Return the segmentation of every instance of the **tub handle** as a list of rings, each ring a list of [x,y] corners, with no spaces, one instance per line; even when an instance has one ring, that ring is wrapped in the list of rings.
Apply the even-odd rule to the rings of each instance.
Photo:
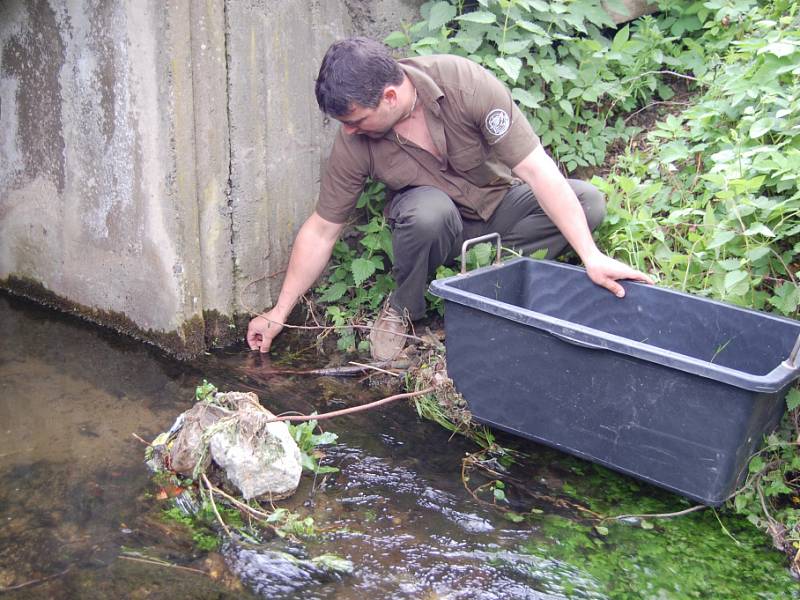
[[[461,253],[461,269],[460,274],[463,275],[467,273],[467,265],[466,256],[467,248],[474,244],[496,238],[496,256],[494,264],[499,266],[501,263],[501,238],[500,234],[495,232],[474,238],[469,239],[463,242]]]
[[[559,339],[570,344],[590,349],[597,350],[607,350],[608,348],[604,346],[581,340],[579,340],[562,333],[558,333],[551,331],[549,331],[550,334]]]
[[[794,369],[798,367],[797,360],[798,355],[800,352],[800,334],[797,339],[792,350],[787,358],[784,362],[784,365],[791,369]]]

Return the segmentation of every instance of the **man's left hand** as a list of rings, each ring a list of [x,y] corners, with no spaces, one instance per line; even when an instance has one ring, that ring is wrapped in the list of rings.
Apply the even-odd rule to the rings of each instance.
[[[587,274],[592,281],[596,284],[607,289],[616,296],[620,298],[624,297],[625,293],[624,289],[616,280],[625,279],[638,281],[650,284],[654,283],[652,279],[647,275],[624,264],[602,253],[599,253],[590,259],[584,262]]]

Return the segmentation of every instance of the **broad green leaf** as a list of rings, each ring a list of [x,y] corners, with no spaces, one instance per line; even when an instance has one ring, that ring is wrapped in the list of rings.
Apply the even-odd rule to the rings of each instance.
[[[750,127],[749,136],[752,140],[758,138],[770,131],[778,125],[778,121],[770,116],[756,120]]]
[[[568,65],[562,64],[557,64],[554,68],[555,73],[560,77],[567,80],[573,80],[577,78],[577,73],[573,68]]]
[[[544,99],[544,95],[538,90],[531,92],[522,88],[514,88],[512,91],[512,98],[524,106],[533,109],[540,107],[540,102]]]
[[[321,302],[328,303],[335,302],[342,298],[349,288],[346,283],[340,281],[333,284],[324,290],[323,294],[319,298]]]
[[[719,266],[726,271],[731,271],[739,269],[741,265],[741,261],[738,259],[725,259],[727,260],[718,261]]]
[[[707,248],[708,249],[712,249],[717,248],[726,244],[730,241],[737,236],[735,232],[728,230],[721,229],[717,230]]]
[[[675,163],[673,162],[684,160],[688,158],[690,151],[687,145],[682,140],[668,143],[662,147],[659,153],[661,160],[667,163]]]
[[[527,40],[511,40],[500,44],[498,47],[501,53],[508,55],[513,55],[518,54],[525,51],[531,43]]]
[[[768,237],[775,237],[775,233],[768,227],[762,223],[755,223],[748,228],[744,233],[744,235],[750,236],[759,234]]]
[[[477,23],[488,24],[494,23],[496,20],[495,14],[485,11],[476,11],[463,14],[455,18],[458,20]]]
[[[475,263],[478,267],[487,265],[491,262],[493,246],[489,243],[482,243],[475,245],[472,251],[472,255],[474,258]]]
[[[435,4],[430,8],[430,12],[428,18],[428,27],[430,31],[436,31],[456,17],[456,7],[449,2],[441,1]]]
[[[427,46],[435,46],[439,44],[441,40],[436,37],[432,37],[428,36],[416,41],[412,45],[413,48],[419,48]]]
[[[747,279],[748,275],[746,271],[739,270],[735,270],[727,273],[725,277],[724,284],[726,291],[732,290],[739,284]]]
[[[793,54],[797,49],[796,45],[786,41],[775,41],[758,50],[758,54],[770,53],[780,58],[786,56]]]
[[[472,37],[463,32],[459,32],[458,34],[450,39],[468,53],[475,53],[481,45],[483,41],[482,37]]]
[[[627,25],[619,30],[614,37],[611,47],[612,51],[621,52],[628,41],[630,37],[629,27]]]
[[[770,253],[770,248],[767,246],[759,246],[751,249],[745,254],[750,261],[755,262],[759,260]]]
[[[375,265],[370,259],[358,258],[352,261],[351,266],[351,271],[356,285],[359,286],[366,280],[373,275],[376,269]]]
[[[800,288],[796,285],[790,282],[784,282],[775,288],[773,297],[769,298],[768,302],[777,309],[785,314],[791,314],[796,311],[800,302]]]
[[[520,20],[515,22],[515,25],[531,33],[537,34],[543,36],[548,36],[547,32],[540,26],[536,24],[526,20]]]
[[[765,463],[763,457],[759,455],[757,455],[750,461],[748,469],[750,473],[757,473],[763,470],[765,466]]]
[[[788,410],[793,410],[797,409],[800,405],[800,391],[795,388],[791,388],[786,397],[786,402]]]
[[[324,432],[321,434],[316,434],[312,435],[311,441],[314,446],[323,445],[328,445],[336,443],[338,439],[338,434],[331,432]]]
[[[398,48],[406,45],[410,43],[410,40],[406,34],[401,31],[394,31],[384,38],[383,43],[392,48]]]
[[[572,104],[566,99],[561,99],[558,103],[562,110],[570,117],[574,117],[574,112]]]
[[[506,74],[512,81],[516,81],[518,79],[522,66],[522,60],[516,57],[502,57],[495,60],[497,64]]]

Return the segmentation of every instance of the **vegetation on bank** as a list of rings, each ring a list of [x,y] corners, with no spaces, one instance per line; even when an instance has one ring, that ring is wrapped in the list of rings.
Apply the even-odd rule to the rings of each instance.
[[[797,177],[800,166],[800,17],[797,3],[784,0],[723,0],[660,2],[660,12],[616,28],[597,0],[544,2],[540,0],[441,0],[424,3],[420,21],[388,36],[385,43],[409,54],[452,53],[466,56],[488,68],[507,84],[542,140],[567,173],[595,173],[593,181],[608,197],[608,217],[596,236],[604,251],[653,275],[661,285],[797,319],[800,300],[797,272],[800,267],[800,194]],[[800,459],[799,392],[792,390],[782,427],[767,439],[763,450],[750,461],[748,481],[728,506],[770,534],[775,546],[786,552],[797,572],[800,553]],[[359,201],[366,218],[354,237],[336,245],[333,271],[318,290],[329,320],[340,327],[364,322],[391,290],[391,239],[381,212],[382,186],[373,182]],[[341,349],[366,348],[354,329],[345,329],[339,341]],[[470,261],[488,262],[491,251],[488,247],[474,249]]]

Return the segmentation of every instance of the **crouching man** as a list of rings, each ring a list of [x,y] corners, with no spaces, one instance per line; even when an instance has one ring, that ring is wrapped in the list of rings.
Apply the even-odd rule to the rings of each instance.
[[[464,240],[492,232],[500,232],[504,245],[525,253],[546,248],[548,258],[557,258],[569,245],[579,255],[592,281],[620,297],[625,294],[617,279],[632,279],[652,283],[647,276],[601,253],[590,235],[605,217],[603,195],[589,183],[565,179],[540,143],[527,120],[514,103],[508,88],[482,67],[463,57],[440,55],[395,60],[381,43],[365,38],[352,38],[333,43],[323,59],[316,84],[316,97],[321,110],[341,123],[322,179],[319,199],[315,210],[298,232],[279,299],[272,309],[250,321],[246,338],[251,349],[266,352],[296,303],[321,274],[368,177],[384,182],[391,194],[386,213],[391,227],[396,287],[381,312],[369,337],[374,360],[391,360],[403,349],[410,321],[424,317],[426,284],[438,266],[454,260]]]

